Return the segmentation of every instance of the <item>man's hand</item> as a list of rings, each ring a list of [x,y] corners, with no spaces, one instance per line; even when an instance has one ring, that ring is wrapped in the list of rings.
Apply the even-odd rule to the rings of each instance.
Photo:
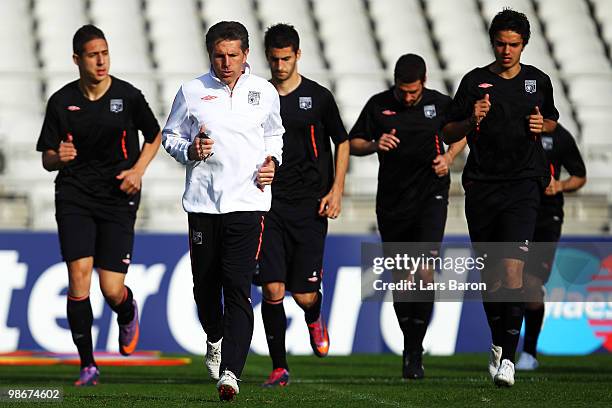
[[[77,155],[77,151],[73,143],[73,137],[69,132],[67,135],[66,141],[61,141],[58,150],[58,156],[60,163],[62,166],[75,159]]]
[[[264,162],[257,172],[257,178],[256,176],[257,184],[258,188],[263,192],[266,185],[270,185],[274,178],[276,165],[271,156],[267,156]]]
[[[122,182],[119,189],[129,195],[132,195],[140,191],[141,187],[141,182],[143,173],[133,168],[121,171],[121,173],[115,177],[117,178],[115,179],[122,180]]]
[[[205,160],[213,154],[212,149],[214,143],[213,139],[201,137],[198,134],[194,139],[188,150],[188,159],[194,161],[198,161]],[[200,126],[200,134],[204,134],[206,130],[204,126]]]
[[[477,125],[486,117],[491,107],[491,104],[489,98],[489,94],[485,94],[484,98],[479,100],[475,102],[472,120]]]
[[[540,107],[536,106],[533,111],[531,115],[528,116],[529,126],[530,131],[533,133],[539,134],[543,132],[544,124],[544,119],[540,112],[539,108]]]
[[[391,129],[390,133],[383,133],[380,138],[376,142],[376,151],[386,152],[391,150],[397,148],[400,141],[398,137],[396,137],[396,129]]]
[[[548,186],[545,190],[545,195],[549,196],[553,196],[561,192],[563,192],[563,186],[561,181],[560,180],[556,180],[553,176],[551,176],[551,180]]]
[[[339,215],[341,211],[341,207],[342,193],[332,188],[329,193],[322,198],[320,204],[319,210],[318,212],[319,216],[326,217],[333,219],[336,219]]]
[[[438,177],[442,177],[447,175],[449,173],[453,160],[449,153],[445,153],[445,154],[437,156],[433,161],[432,167]]]

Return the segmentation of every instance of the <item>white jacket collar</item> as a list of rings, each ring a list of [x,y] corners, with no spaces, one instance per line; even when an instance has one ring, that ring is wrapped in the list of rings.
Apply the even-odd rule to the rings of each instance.
[[[240,81],[241,83],[241,79],[245,79],[250,75],[251,69],[250,65],[247,61],[243,66],[243,72],[236,82],[235,86],[237,86]],[[211,64],[209,74],[213,80],[223,86],[227,85],[224,83],[217,77],[212,65]]]

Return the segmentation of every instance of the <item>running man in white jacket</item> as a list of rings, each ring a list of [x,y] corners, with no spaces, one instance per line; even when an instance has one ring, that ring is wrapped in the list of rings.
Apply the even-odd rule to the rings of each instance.
[[[246,60],[249,51],[248,32],[241,23],[224,21],[213,25],[206,34],[206,44],[211,63],[211,71],[182,85],[176,96],[163,133],[162,143],[167,152],[179,162],[186,165],[186,181],[182,204],[188,214],[191,258],[195,299],[201,324],[207,336],[207,349],[206,364],[211,378],[219,380],[217,386],[221,400],[231,400],[239,392],[238,381],[247,357],[253,330],[253,313],[250,298],[251,284],[259,256],[265,214],[270,208],[272,179],[281,161],[284,129],[281,122],[279,97],[277,91],[267,80],[251,74]]]

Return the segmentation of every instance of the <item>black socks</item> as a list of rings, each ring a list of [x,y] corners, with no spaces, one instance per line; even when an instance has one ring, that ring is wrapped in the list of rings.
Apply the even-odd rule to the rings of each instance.
[[[88,366],[95,363],[93,355],[93,350],[91,330],[93,322],[93,315],[89,295],[80,298],[76,298],[68,296],[67,305],[67,316],[74,344],[76,345],[80,358],[81,364],[81,368]]]
[[[123,299],[121,303],[117,305],[113,305],[109,302],[107,302],[111,308],[118,315],[117,319],[118,323],[122,325],[127,324],[132,321],[134,317],[133,296],[132,292],[129,287],[125,286],[125,290]]]
[[[273,369],[280,368],[288,369],[288,365],[286,357],[285,336],[287,325],[287,320],[282,300],[270,303],[267,299],[263,299],[261,310],[270,356],[273,364]]]
[[[524,316],[525,322],[525,333],[523,351],[528,353],[537,358],[537,342],[540,333],[545,312],[544,303],[539,308],[535,309],[526,308]]]

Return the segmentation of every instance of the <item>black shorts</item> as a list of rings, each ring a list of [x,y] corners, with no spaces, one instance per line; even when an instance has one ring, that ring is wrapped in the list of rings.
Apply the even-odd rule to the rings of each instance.
[[[220,292],[221,285],[240,288],[248,294],[256,268],[257,262],[261,255],[261,244],[264,230],[267,226],[267,217],[263,211],[239,211],[221,214],[188,213],[188,217],[190,240],[190,251],[195,288],[208,287],[204,290],[209,290],[217,284]]]
[[[319,202],[314,200],[297,204],[290,204],[273,200],[272,208],[267,214],[263,235],[261,255],[258,270],[253,281],[257,285],[273,282],[284,282],[287,290],[293,293],[308,293],[318,291],[321,286],[324,249],[328,223],[326,217],[318,216]]]
[[[398,242],[413,243],[420,242],[434,244],[429,248],[423,249],[436,256],[443,238],[447,217],[448,198],[446,194],[433,194],[421,204],[415,214],[410,218],[385,217],[384,214],[377,214],[377,220],[382,242]]]
[[[548,280],[551,273],[557,246],[559,240],[561,235],[563,220],[562,214],[558,214],[540,211],[537,217],[536,226],[533,239],[534,244],[534,249],[530,251],[526,267],[526,272],[541,279],[545,285]]]
[[[133,257],[134,227],[136,216],[136,210],[111,206],[102,205],[85,200],[74,201],[70,200],[56,200],[56,217],[62,257],[65,262],[70,262],[78,259],[92,256],[94,260],[94,267],[116,272],[126,273]]]
[[[496,182],[464,181],[465,196],[465,211],[470,237],[472,243],[511,243],[507,245],[494,245],[486,250],[486,252],[495,252],[494,259],[504,258],[521,260],[525,261],[528,255],[529,245],[533,238],[538,208],[540,201],[541,187],[537,180],[526,179],[522,180]],[[483,249],[475,248],[478,253]]]

